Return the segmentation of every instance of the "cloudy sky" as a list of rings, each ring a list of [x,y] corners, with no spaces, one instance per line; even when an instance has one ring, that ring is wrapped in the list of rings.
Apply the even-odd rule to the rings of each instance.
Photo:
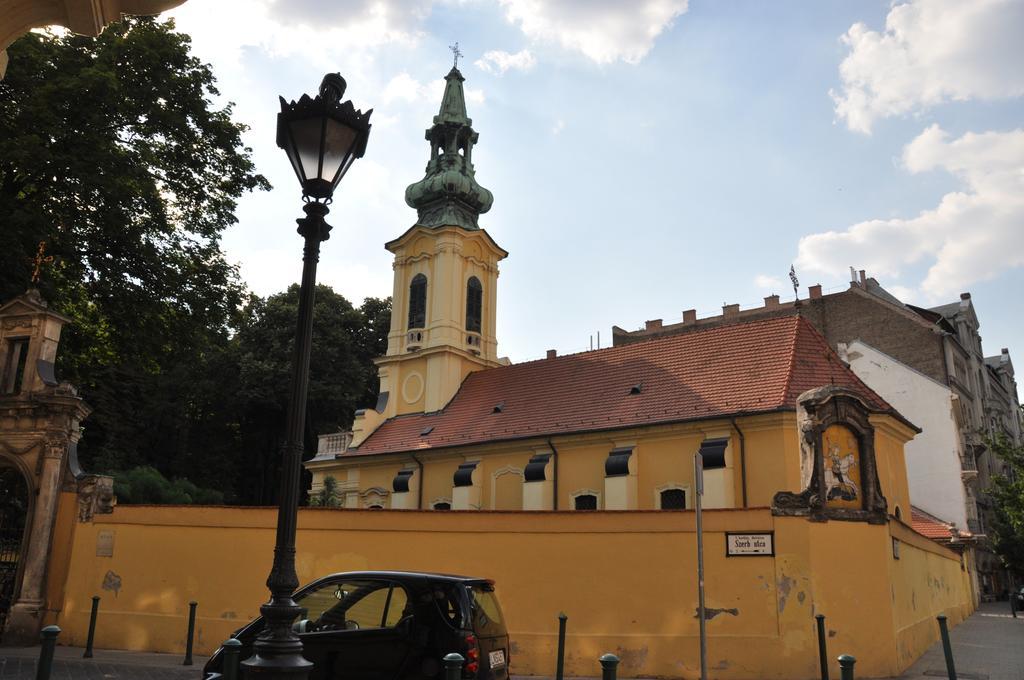
[[[972,291],[988,355],[1007,345],[1024,367],[1024,42],[1024,0],[795,1],[619,0],[191,0],[170,14],[193,39],[194,53],[213,65],[225,100],[236,102],[235,118],[246,123],[258,168],[275,184],[272,191],[245,197],[224,245],[251,288],[261,294],[277,292],[299,277],[301,243],[293,228],[301,206],[297,181],[273,140],[277,97],[314,93],[324,72],[341,71],[357,106],[374,109],[370,147],[341,185],[329,219],[336,229],[324,248],[319,278],[354,301],[391,293],[391,261],[382,244],[412,226],[416,213],[404,205],[404,186],[421,178],[429,149],[422,135],[438,105],[455,40],[461,47],[469,110],[481,139],[473,154],[479,182],[495,193],[494,207],[480,222],[509,253],[499,280],[498,350],[516,361],[587,348],[598,331],[607,345],[612,324],[635,329],[647,319],[679,320],[685,308],[710,316],[728,302],[752,307],[773,292],[792,299],[787,273],[794,262],[803,288],[820,282],[827,292],[846,288],[850,266],[865,270],[906,301],[928,307],[957,299],[961,291]]]

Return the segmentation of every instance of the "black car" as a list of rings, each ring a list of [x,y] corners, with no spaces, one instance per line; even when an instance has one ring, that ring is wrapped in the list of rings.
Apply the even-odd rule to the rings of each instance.
[[[320,579],[298,590],[293,598],[303,610],[294,628],[303,642],[303,655],[314,664],[309,680],[423,680],[443,677],[443,656],[456,651],[466,659],[462,676],[467,680],[508,680],[509,639],[492,580],[430,573],[377,571],[338,573]],[[242,643],[240,659],[251,657],[255,638],[263,629],[263,618],[257,618],[231,635]],[[219,649],[204,666],[204,680],[221,678],[224,650]]]

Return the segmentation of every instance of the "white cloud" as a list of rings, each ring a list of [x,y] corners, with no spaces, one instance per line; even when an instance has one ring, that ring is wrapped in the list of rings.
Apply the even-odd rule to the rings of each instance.
[[[477,67],[487,73],[501,75],[510,70],[528,71],[535,66],[536,60],[527,48],[514,53],[498,50],[486,51],[482,58],[474,62]]]
[[[397,100],[402,100],[408,102],[412,102],[417,100],[423,98],[426,88],[418,81],[405,72],[403,72],[391,79],[386,85],[382,93],[382,99],[385,103]]]
[[[551,131],[552,135],[559,135],[565,128],[566,124],[563,119],[560,118],[555,121]]]
[[[1016,0],[912,0],[892,7],[887,17],[884,32],[873,31],[862,23],[855,23],[841,39],[851,50],[840,66],[841,90],[831,92],[837,116],[852,130],[869,133],[876,119],[916,112],[943,102],[1014,97],[1024,94],[1024,2]]]
[[[191,36],[195,53],[202,59],[215,65],[222,80],[228,75],[240,73],[242,57],[246,50],[256,48],[276,59],[299,54],[318,70],[338,70],[339,61],[345,64],[365,63],[367,50],[390,44],[415,45],[422,35],[418,18],[429,10],[429,1],[414,3],[400,0],[361,2],[349,12],[342,13],[326,11],[318,19],[311,10],[311,2],[296,3],[289,0],[192,0],[169,12],[181,30]],[[422,7],[421,11],[398,12],[398,8],[415,4]],[[325,8],[339,5],[324,2]]]
[[[408,73],[404,72],[392,78],[385,86],[382,93],[382,100],[386,103],[398,100],[409,102],[427,102],[438,106],[442,99],[446,83],[444,79],[439,78],[433,79],[427,83],[422,83],[412,77]],[[464,86],[464,95],[468,104],[483,105],[486,100],[483,90]]]
[[[782,280],[778,277],[762,274],[758,274],[754,280],[754,285],[760,289],[771,290],[782,289],[784,285]]]
[[[629,63],[638,63],[652,49],[655,40],[665,29],[671,26],[674,19],[687,11],[687,0],[634,0],[628,3],[617,0],[559,0],[548,2],[540,0],[499,0],[509,21],[518,25],[525,35],[532,39],[556,41],[567,49],[579,51],[595,62],[603,64],[620,60]]]
[[[911,264],[926,263],[929,269],[918,287],[925,297],[935,300],[960,292],[974,282],[993,278],[1007,269],[1024,265],[1024,129],[1002,132],[968,133],[954,140],[936,124],[924,131],[903,149],[903,166],[912,174],[942,169],[962,181],[960,190],[946,194],[935,208],[908,219],[876,219],[857,223],[842,231],[832,231],[806,236],[799,243],[798,266],[823,272],[842,273],[850,262],[859,262],[874,274],[889,277],[899,277]]]

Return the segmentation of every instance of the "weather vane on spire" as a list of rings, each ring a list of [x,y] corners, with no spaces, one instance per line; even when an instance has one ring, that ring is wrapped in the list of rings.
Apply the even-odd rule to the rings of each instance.
[[[46,241],[39,241],[38,250],[34,258],[29,261],[34,264],[34,269],[31,278],[31,282],[33,285],[39,283],[41,276],[41,270],[43,265],[52,263],[54,259],[53,255],[44,256],[46,245]]]
[[[458,63],[458,59],[464,55],[459,48],[459,44],[457,41],[452,45],[448,47],[452,52],[454,57],[454,61],[453,68],[457,69]]]
[[[794,291],[794,294],[798,297],[799,280],[798,280],[796,271],[795,266],[791,264],[791,268],[789,273],[789,277],[792,283]]]

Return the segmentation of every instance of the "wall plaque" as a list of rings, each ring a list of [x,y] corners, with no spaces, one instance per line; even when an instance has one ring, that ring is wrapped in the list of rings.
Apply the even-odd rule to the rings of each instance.
[[[774,556],[773,532],[751,533],[734,533],[726,532],[726,556]]]
[[[101,557],[112,557],[114,548],[114,531],[110,530],[100,530],[97,535],[96,556]]]

